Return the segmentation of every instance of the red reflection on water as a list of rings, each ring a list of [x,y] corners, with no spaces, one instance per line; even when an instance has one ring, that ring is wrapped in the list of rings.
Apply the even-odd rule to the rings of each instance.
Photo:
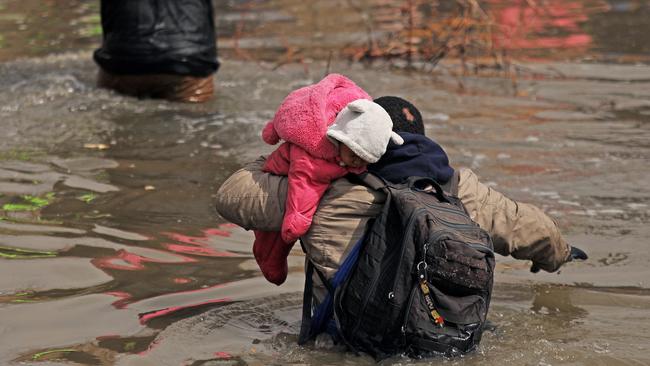
[[[592,37],[586,33],[580,28],[579,24],[588,20],[586,8],[584,2],[561,0],[547,0],[532,6],[530,1],[522,0],[503,1],[499,0],[492,0],[494,17],[500,28],[494,35],[494,42],[497,48],[514,49],[544,49],[555,48],[559,49],[578,48],[584,48],[592,44]]]
[[[186,284],[192,282],[192,279],[186,278],[173,278],[172,281],[177,284]]]
[[[180,310],[189,309],[211,304],[227,302],[232,302],[232,298],[224,298],[208,300],[194,304],[181,306],[175,306],[162,309],[141,314],[139,314],[140,322],[143,325],[149,321],[156,318],[161,317]]]
[[[115,255],[93,259],[91,262],[97,267],[103,269],[130,271],[144,270],[147,262],[164,263],[183,263],[198,262],[198,260],[187,256],[176,254],[177,253],[214,257],[232,257],[238,255],[230,252],[216,250],[210,247],[210,242],[215,236],[222,237],[230,237],[231,232],[223,229],[231,225],[223,225],[218,228],[209,228],[202,231],[204,236],[190,236],[178,233],[163,233],[163,234],[181,243],[166,243],[161,245],[174,253],[171,259],[163,260],[151,258],[122,249],[118,250]],[[155,318],[184,309],[197,307],[215,303],[228,302],[233,301],[229,298],[207,300],[195,304],[170,307],[138,315],[142,324]],[[134,296],[130,293],[119,291],[114,291],[105,293],[120,298],[111,304],[116,308],[123,309],[134,303]],[[194,293],[201,292],[220,287],[226,284],[220,284],[210,287],[186,291],[174,292],[163,295],[164,296]],[[191,278],[183,277],[175,277],[170,280],[176,284],[183,285],[194,282]],[[159,251],[169,257],[170,253]],[[148,252],[156,250],[147,248]]]
[[[231,232],[223,229],[232,227],[232,224],[219,225],[219,228],[210,228],[202,230],[203,236],[190,236],[173,232],[163,233],[172,239],[184,244],[165,243],[163,246],[170,251],[201,256],[216,257],[232,257],[237,255],[229,252],[216,250],[209,245],[211,238],[216,236],[221,237],[231,237]]]
[[[179,233],[168,232],[162,234],[166,235],[172,239],[183,243],[194,245],[203,245],[207,242],[207,238],[206,236],[202,237],[197,237],[184,235]]]
[[[214,355],[215,356],[220,359],[230,359],[234,357],[230,354],[230,353],[222,351],[218,352],[215,352]]]
[[[115,256],[98,258],[93,259],[92,262],[94,265],[101,268],[132,271],[144,269],[144,263],[145,258],[125,250],[119,250]]]
[[[212,248],[201,246],[186,245],[166,243],[162,245],[167,249],[171,251],[187,254],[214,257],[230,257],[235,256],[233,253],[218,251]]]
[[[191,236],[173,232],[169,233],[161,233],[172,239],[181,243],[163,243],[162,246],[166,249],[172,252],[207,257],[234,257],[239,255],[226,251],[218,250],[210,246],[211,238],[218,237],[231,237],[231,232],[227,229],[236,226],[232,224],[224,224],[216,228],[210,228],[202,230],[204,236]],[[188,263],[197,262],[197,260],[186,256],[175,254],[175,256],[179,260],[160,260],[147,257],[132,253],[127,250],[121,249],[113,256],[92,259],[92,263],[99,268],[108,269],[130,271],[136,271],[145,269],[146,262],[165,263]]]
[[[187,263],[196,262],[197,260],[192,258],[176,255],[177,260],[171,261],[160,260],[141,256],[123,249],[117,251],[115,256],[96,258],[91,261],[95,266],[99,268],[130,271],[143,270],[145,267],[144,262],[164,263]]]
[[[206,236],[218,236],[229,237],[231,236],[231,232],[229,231],[213,228],[209,229],[203,230],[204,234],[206,234]]]
[[[105,294],[111,295],[120,298],[120,299],[112,303],[111,305],[118,309],[122,309],[126,308],[132,297],[132,295],[126,292],[120,291],[113,291],[111,292],[106,292]]]

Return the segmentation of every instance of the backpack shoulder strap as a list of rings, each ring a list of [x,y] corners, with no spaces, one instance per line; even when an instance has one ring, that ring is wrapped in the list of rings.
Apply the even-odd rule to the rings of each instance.
[[[369,172],[365,172],[360,174],[350,174],[346,176],[352,183],[360,184],[368,187],[375,190],[384,190],[387,186],[388,188],[388,184],[385,180],[374,174]]]
[[[375,190],[385,190],[389,185],[384,179],[370,172],[366,172],[361,174],[350,174],[346,176],[351,182],[364,185]],[[441,187],[445,194],[455,197],[458,197],[460,175],[458,170],[456,168],[450,180],[441,186]]]
[[[307,260],[306,267],[304,291],[303,292],[303,301],[302,316],[301,327],[298,339],[298,344],[301,345],[305,344],[310,338],[311,333],[312,307],[313,278],[314,267],[311,261]]]
[[[311,259],[307,255],[306,259],[305,280],[303,295],[303,303],[301,327],[298,339],[298,344],[303,345],[312,338],[315,331],[316,330],[313,323],[313,287],[313,276],[314,272],[318,275],[319,279],[326,288],[329,294],[333,294],[335,290],[325,276],[313,263]],[[304,253],[307,253],[304,243],[300,239],[300,244]]]
[[[321,332],[326,331],[327,323],[332,319],[333,311],[333,303],[336,290],[347,278],[356,263],[363,245],[365,233],[354,245],[341,264],[330,282],[325,276],[313,263],[310,258],[307,258],[306,269],[306,275],[303,299],[302,319],[300,332],[298,342],[301,345],[314,338]],[[317,307],[312,306],[313,282],[313,273],[315,272],[328,291],[322,302]],[[301,240],[301,244],[304,251],[304,246]]]

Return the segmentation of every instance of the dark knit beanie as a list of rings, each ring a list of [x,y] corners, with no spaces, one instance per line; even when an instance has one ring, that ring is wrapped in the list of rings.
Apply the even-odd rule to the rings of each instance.
[[[393,96],[383,96],[374,100],[374,102],[380,105],[387,111],[391,118],[393,123],[393,131],[398,132],[406,132],[416,134],[425,135],[425,132],[422,117],[418,109],[409,102],[401,98]]]

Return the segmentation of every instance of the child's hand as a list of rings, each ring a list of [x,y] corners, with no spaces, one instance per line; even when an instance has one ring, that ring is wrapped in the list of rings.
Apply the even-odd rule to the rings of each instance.
[[[311,225],[311,220],[298,212],[293,212],[287,214],[284,219],[281,231],[281,236],[283,241],[287,243],[292,243],[299,239],[303,235],[308,231]]]

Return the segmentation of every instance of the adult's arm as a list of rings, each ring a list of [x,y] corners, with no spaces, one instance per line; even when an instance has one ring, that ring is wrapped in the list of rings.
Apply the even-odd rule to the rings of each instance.
[[[223,218],[248,230],[252,229],[264,231],[280,231],[284,215],[288,184],[288,177],[275,175],[261,171],[266,159],[262,157],[256,160],[245,165],[229,177],[218,190],[215,201],[216,210]]]
[[[350,182],[344,178],[333,181],[323,196],[315,213],[309,231],[301,237],[308,255],[317,267],[329,277],[334,274],[349,249],[363,234],[367,221],[378,214],[385,201],[385,194]],[[280,231],[282,224],[288,187],[287,177],[275,175],[261,171],[266,159],[260,158],[232,174],[219,188],[215,202],[217,210],[225,219],[244,228],[268,231]]]
[[[568,259],[570,249],[552,219],[536,206],[514,201],[501,193],[481,183],[475,173],[469,169],[461,169],[458,195],[473,219],[492,236],[496,253],[524,260],[532,260],[538,267],[547,271],[555,271]],[[334,181],[324,196],[315,214],[311,228],[303,238],[308,254],[327,275],[333,274],[349,248],[361,235],[368,219],[377,215],[385,198],[383,194],[349,182],[345,178]],[[261,159],[248,164],[228,178],[218,191],[216,202],[218,212],[226,219],[247,229],[277,231],[281,228],[287,189],[287,178],[262,172],[261,168],[265,160]]]
[[[510,255],[517,259],[530,260],[538,267],[549,272],[555,271],[569,259],[570,247],[563,238],[555,222],[539,208],[533,205],[514,201],[501,193],[481,183],[475,173],[469,169],[461,169],[458,193],[459,197],[465,206],[471,217],[475,221],[491,235],[496,252],[506,256]]]

